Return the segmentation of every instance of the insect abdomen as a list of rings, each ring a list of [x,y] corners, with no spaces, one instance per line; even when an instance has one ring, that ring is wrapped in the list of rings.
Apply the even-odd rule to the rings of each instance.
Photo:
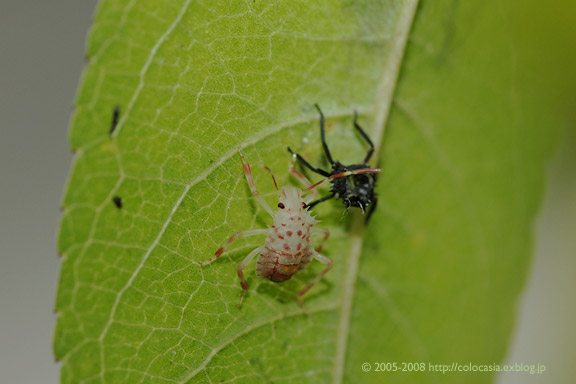
[[[309,245],[295,252],[282,251],[266,246],[265,250],[259,257],[256,264],[256,275],[259,277],[265,278],[275,282],[280,282],[288,280],[297,272],[305,267],[312,259],[313,253]]]

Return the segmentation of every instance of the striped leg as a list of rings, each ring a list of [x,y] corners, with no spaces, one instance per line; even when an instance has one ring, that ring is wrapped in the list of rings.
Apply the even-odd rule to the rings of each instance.
[[[312,234],[323,234],[324,236],[320,244],[316,249],[316,252],[321,253],[324,245],[328,238],[329,238],[330,232],[328,229],[320,228],[312,228],[311,231]]]
[[[236,307],[240,308],[245,296],[248,291],[248,286],[244,276],[243,272],[246,267],[253,259],[257,255],[261,253],[265,250],[264,246],[255,249],[247,255],[244,259],[239,265],[237,271],[241,286],[243,291],[239,302]]]
[[[314,258],[327,266],[316,278],[303,289],[298,293],[297,297],[299,302],[301,306],[304,306],[304,302],[301,297],[305,294],[319,281],[330,271],[333,265],[333,260],[319,253],[315,253]]]
[[[220,257],[228,246],[232,243],[238,238],[254,236],[259,235],[264,235],[268,233],[268,229],[253,229],[255,230],[250,230],[238,232],[229,238],[227,242],[216,251],[213,257],[201,263],[201,268],[211,263]]]

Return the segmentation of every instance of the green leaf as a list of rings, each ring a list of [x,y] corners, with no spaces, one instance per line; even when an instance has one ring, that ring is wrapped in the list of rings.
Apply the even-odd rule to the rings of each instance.
[[[65,383],[200,383],[231,382],[252,383],[491,382],[495,372],[438,373],[430,366],[438,364],[496,364],[502,362],[513,325],[516,303],[529,265],[531,224],[541,196],[544,164],[560,132],[543,92],[531,92],[533,67],[521,65],[525,54],[514,17],[520,6],[511,1],[458,2],[376,1],[139,1],[101,1],[88,42],[89,62],[79,92],[69,140],[77,153],[65,196],[59,243],[63,259],[56,308],[59,314],[54,347]],[[256,186],[273,207],[275,189],[263,165],[269,165],[281,185],[298,185],[286,172],[290,159],[287,144],[324,169],[314,102],[320,105],[328,118],[327,137],[334,157],[345,163],[360,163],[367,149],[352,128],[353,110],[378,147],[380,205],[366,228],[357,209],[346,214],[340,201],[331,201],[315,208],[321,227],[332,231],[324,253],[335,261],[335,268],[305,296],[305,310],[298,305],[295,295],[324,267],[315,262],[288,282],[278,284],[256,278],[251,267],[246,273],[250,290],[241,309],[236,307],[241,291],[236,274],[237,263],[265,239],[255,237],[236,241],[225,255],[207,267],[199,268],[234,232],[269,226],[272,221],[253,199],[244,178],[238,147],[252,164]],[[424,363],[424,372],[375,372],[377,363]],[[109,132],[114,106],[120,105],[120,118],[112,136]],[[362,372],[363,362],[371,363],[373,372]],[[122,208],[115,206],[113,197],[122,197]]]

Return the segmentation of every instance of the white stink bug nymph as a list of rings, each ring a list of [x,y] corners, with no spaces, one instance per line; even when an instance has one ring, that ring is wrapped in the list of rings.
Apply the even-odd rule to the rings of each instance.
[[[248,290],[248,286],[244,274],[244,270],[254,257],[258,256],[256,264],[256,275],[274,282],[280,282],[288,280],[299,271],[303,269],[314,259],[327,266],[305,287],[297,295],[298,301],[303,304],[302,297],[320,280],[325,276],[332,267],[333,261],[329,258],[321,254],[323,245],[329,236],[329,230],[313,227],[317,222],[308,209],[308,203],[319,196],[315,188],[326,180],[353,175],[359,173],[378,173],[379,169],[366,168],[358,170],[345,172],[328,177],[312,185],[303,175],[293,167],[297,156],[293,156],[290,166],[290,173],[306,186],[305,190],[290,186],[286,186],[278,190],[275,178],[269,168],[265,167],[271,174],[278,193],[278,209],[275,213],[269,205],[256,189],[250,166],[240,151],[246,180],[253,195],[258,202],[274,219],[274,224],[266,229],[256,229],[237,232],[222,246],[215,253],[213,257],[201,264],[203,266],[207,265],[219,258],[233,241],[239,238],[260,235],[267,235],[265,243],[248,254],[238,266],[237,271],[243,291],[238,306],[240,307]],[[312,246],[311,236],[317,234],[323,235],[321,243],[316,249]],[[312,195],[308,199],[303,196],[308,193]]]

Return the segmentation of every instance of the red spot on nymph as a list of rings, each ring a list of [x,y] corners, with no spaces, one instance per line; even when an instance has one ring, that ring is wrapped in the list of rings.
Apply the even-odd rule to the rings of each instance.
[[[290,251],[290,249],[289,245],[285,243],[284,245],[283,243],[283,246],[284,250],[289,251]]]
[[[301,243],[298,243],[297,247],[297,251],[299,251],[301,249],[302,245]]]
[[[284,227],[287,225],[284,223],[280,224]]]
[[[292,231],[288,231],[286,232],[287,236],[290,236],[288,237],[292,236],[293,232]]]
[[[280,235],[278,235],[278,238],[283,240],[284,238],[284,236]]]
[[[302,232],[303,231],[299,230],[298,229],[297,234],[300,238],[302,236]]]

